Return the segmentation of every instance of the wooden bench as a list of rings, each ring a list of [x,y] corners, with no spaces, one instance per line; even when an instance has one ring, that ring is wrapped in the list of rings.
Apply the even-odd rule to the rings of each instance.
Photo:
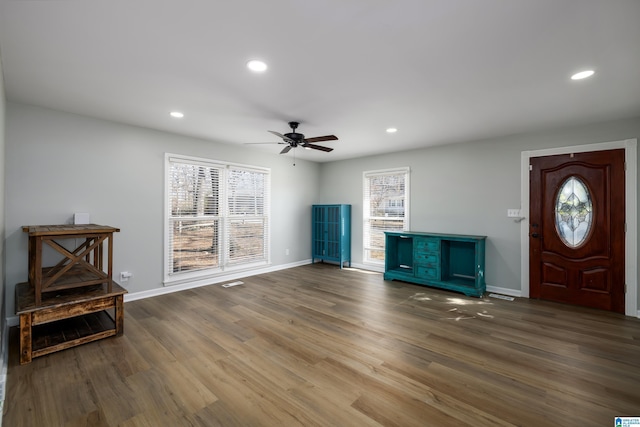
[[[20,320],[20,364],[31,363],[33,358],[112,336],[123,335],[124,319],[123,295],[128,292],[114,281],[108,284],[104,283],[86,287],[59,291],[59,293],[43,293],[40,303],[36,305],[34,288],[27,283],[21,283],[16,286],[16,311]]]

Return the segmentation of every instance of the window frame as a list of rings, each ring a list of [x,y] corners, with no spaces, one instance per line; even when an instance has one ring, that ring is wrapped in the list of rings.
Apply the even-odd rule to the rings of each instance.
[[[271,169],[267,168],[185,155],[165,153],[163,219],[164,234],[163,245],[163,266],[164,286],[186,283],[265,266],[271,264],[270,244],[271,240]],[[177,217],[171,214],[171,166],[175,163],[181,163],[190,165],[214,168],[219,170],[218,187],[218,214],[201,218],[197,216],[188,217],[188,220],[219,220],[218,245],[218,265],[210,268],[205,268],[180,272],[173,272],[172,251],[171,245],[172,239],[172,223]],[[241,170],[260,173],[264,174],[264,192],[262,196],[262,215],[250,215],[245,218],[253,220],[259,217],[263,222],[263,241],[264,255],[263,259],[257,261],[253,260],[242,262],[231,260],[229,254],[229,233],[231,221],[242,217],[236,213],[232,215],[229,209],[228,200],[231,170]]]
[[[371,228],[370,223],[371,219],[376,217],[371,217],[369,178],[378,177],[388,175],[404,175],[404,197],[401,199],[405,202],[399,206],[403,208],[402,227],[402,231],[408,231],[410,228],[410,167],[395,168],[366,171],[363,172],[363,234],[362,238],[363,254],[363,264],[378,266],[384,268],[385,263],[384,256],[382,260],[371,259],[369,256],[372,250],[384,250],[384,241],[382,248],[374,247],[370,244]],[[393,205],[397,205],[398,197],[387,200],[394,200]],[[397,231],[397,229],[387,229],[390,231]],[[381,220],[386,218],[379,217]],[[390,218],[386,217],[387,221]]]

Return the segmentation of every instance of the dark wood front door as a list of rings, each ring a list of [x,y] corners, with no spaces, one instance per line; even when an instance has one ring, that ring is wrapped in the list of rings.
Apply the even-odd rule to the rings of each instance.
[[[530,297],[624,313],[625,303],[624,267],[625,257],[625,192],[624,149],[530,158],[530,227],[529,234],[530,256]]]

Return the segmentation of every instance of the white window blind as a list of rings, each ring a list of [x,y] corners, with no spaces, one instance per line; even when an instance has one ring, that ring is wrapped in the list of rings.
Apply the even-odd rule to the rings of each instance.
[[[171,155],[166,155],[166,182],[165,282],[186,280],[215,274],[228,269],[246,267],[268,262],[270,179],[270,170],[236,165],[200,159]]]
[[[226,246],[228,250],[228,264],[237,264],[261,261],[266,261],[267,248],[268,222],[267,213],[269,209],[268,202],[268,175],[251,170],[230,167],[228,175],[228,191],[227,204],[228,210],[227,221]]]
[[[384,264],[385,255],[385,231],[396,231],[409,230],[409,168],[401,168],[392,170],[370,171],[364,173],[363,192],[363,233],[364,263]]]

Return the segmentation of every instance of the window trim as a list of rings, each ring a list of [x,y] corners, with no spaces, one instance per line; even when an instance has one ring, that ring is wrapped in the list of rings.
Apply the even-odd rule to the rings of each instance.
[[[269,168],[185,155],[169,153],[165,153],[164,176],[163,225],[164,230],[163,243],[163,286],[193,283],[237,272],[244,271],[271,265],[271,169]],[[169,263],[170,255],[170,222],[171,218],[169,206],[170,202],[170,171],[172,162],[180,162],[192,165],[220,168],[223,172],[220,180],[223,184],[220,190],[219,198],[221,202],[220,210],[221,214],[217,217],[222,224],[219,237],[220,245],[220,263],[218,267],[178,273],[171,272]],[[264,203],[266,222],[266,229],[265,260],[243,263],[228,263],[227,232],[227,223],[233,216],[229,214],[227,207],[228,177],[227,173],[230,168],[235,168],[266,173],[266,191]]]
[[[365,171],[363,173],[363,178],[362,197],[363,203],[362,244],[363,264],[380,267],[384,267],[385,261],[373,261],[367,258],[367,251],[373,249],[367,245],[365,239],[367,235],[366,227],[371,217],[368,216],[369,212],[369,208],[366,197],[367,179],[373,176],[394,175],[405,174],[405,187],[404,210],[403,231],[410,231],[410,167],[404,167]]]

